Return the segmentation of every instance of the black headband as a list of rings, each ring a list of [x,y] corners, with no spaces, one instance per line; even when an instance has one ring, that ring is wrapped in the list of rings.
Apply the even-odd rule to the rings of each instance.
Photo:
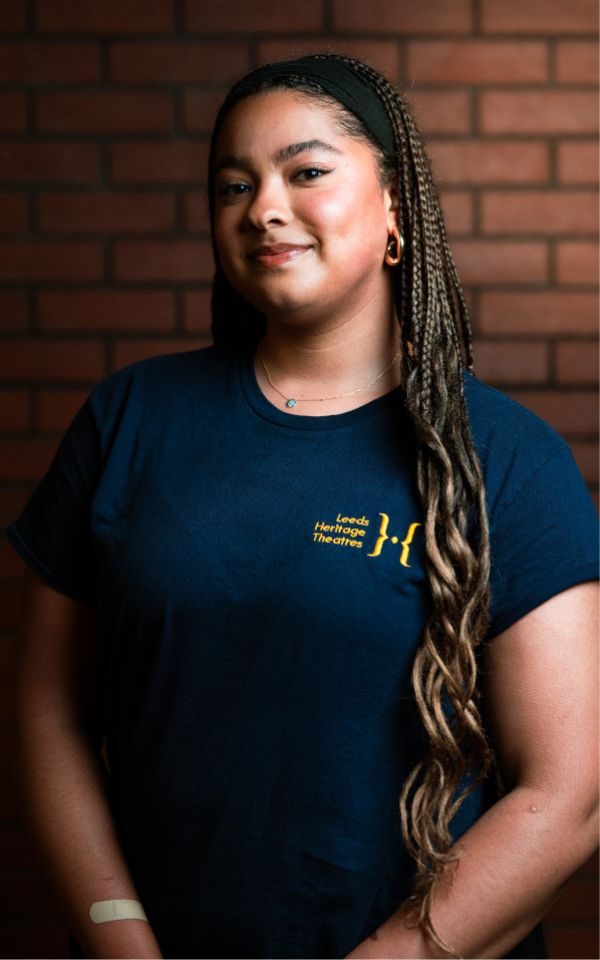
[[[243,97],[246,86],[249,93],[255,92],[256,82],[269,77],[295,77],[316,81],[328,93],[362,121],[386,154],[393,155],[395,151],[395,139],[392,125],[384,105],[378,94],[373,90],[349,64],[342,60],[324,55],[313,55],[296,59],[269,64],[258,68],[238,82],[229,93],[226,102],[231,98],[236,101]]]

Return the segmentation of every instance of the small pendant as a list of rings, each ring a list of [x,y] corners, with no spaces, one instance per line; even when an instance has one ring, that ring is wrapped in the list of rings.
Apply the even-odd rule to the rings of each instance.
[[[286,407],[291,408],[295,406],[297,402],[296,399],[291,398],[286,401]]]

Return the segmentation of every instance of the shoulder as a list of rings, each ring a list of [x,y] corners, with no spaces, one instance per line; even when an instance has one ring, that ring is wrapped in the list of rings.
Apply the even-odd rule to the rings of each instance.
[[[553,462],[572,461],[572,456],[569,446],[557,430],[542,418],[506,394],[465,371],[463,377],[465,398],[473,440],[483,469],[489,509],[492,513],[500,499],[506,504],[542,467],[550,468]]]
[[[85,401],[84,412],[101,439],[101,448],[111,447],[117,435],[131,442],[143,435],[150,441],[161,434],[184,430],[194,409],[213,409],[220,392],[226,391],[235,373],[233,357],[211,345],[203,348],[158,355],[130,363],[109,374],[95,384]]]
[[[505,393],[464,370],[463,378],[465,390],[464,391],[472,430],[477,439],[488,444],[494,441],[503,447],[521,446],[533,443],[537,457],[546,453],[552,454],[568,445],[556,429],[538,415]]]
[[[190,387],[201,390],[210,388],[221,382],[231,368],[232,357],[212,345],[201,348],[158,355],[132,362],[112,372],[95,384],[90,395],[93,403],[100,404],[107,402],[117,403],[142,398],[147,402],[155,399],[181,395]]]
[[[578,583],[598,577],[598,525],[595,507],[583,477],[564,438],[546,421],[504,393],[466,373],[464,380],[472,436],[484,473],[486,505],[490,521],[491,597],[489,638],[496,636],[555,595]]]
[[[96,386],[96,390],[114,391],[125,390],[130,384],[135,384],[142,388],[158,387],[192,379],[197,383],[204,377],[219,376],[231,361],[229,356],[212,344],[201,348],[156,355],[129,363],[104,377]]]

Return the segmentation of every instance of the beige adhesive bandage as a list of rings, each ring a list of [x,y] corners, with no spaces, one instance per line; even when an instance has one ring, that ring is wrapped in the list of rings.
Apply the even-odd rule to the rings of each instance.
[[[104,923],[117,920],[139,919],[144,921],[148,920],[142,905],[139,901],[123,899],[94,902],[91,906],[89,912],[90,919],[96,924]]]

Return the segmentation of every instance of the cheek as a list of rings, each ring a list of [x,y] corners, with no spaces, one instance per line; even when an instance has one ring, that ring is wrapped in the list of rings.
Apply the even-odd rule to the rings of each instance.
[[[305,213],[311,221],[326,231],[336,232],[344,229],[351,220],[354,205],[346,192],[333,190],[329,192],[323,191],[306,196],[303,207]]]
[[[326,254],[328,250],[339,250],[342,255],[357,258],[369,260],[384,255],[387,232],[386,216],[381,196],[377,191],[364,192],[364,186],[357,184],[355,192],[347,190],[309,199],[304,209],[306,221],[315,229]]]

